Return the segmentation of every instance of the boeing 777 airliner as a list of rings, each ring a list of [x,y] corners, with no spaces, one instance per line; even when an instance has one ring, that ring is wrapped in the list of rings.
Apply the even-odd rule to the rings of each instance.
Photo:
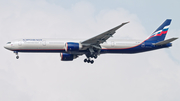
[[[36,52],[40,53],[41,52],[60,53],[61,60],[64,61],[71,61],[79,56],[83,55],[85,54],[87,58],[83,60],[85,62],[93,64],[95,62],[89,58],[93,58],[96,59],[100,54],[111,53],[128,53],[126,54],[133,53],[137,53],[149,51],[164,48],[171,47],[173,43],[169,43],[171,42],[177,39],[178,38],[172,38],[165,40],[164,40],[170,25],[171,21],[171,19],[167,19],[157,29],[152,34],[152,35],[143,41],[129,41],[115,40],[107,41],[108,39],[114,35],[117,29],[118,29],[129,22],[126,22],[103,33],[89,39],[85,40],[80,40],[76,41],[70,40],[48,39],[22,39],[10,42],[7,43],[4,47],[9,50],[13,51],[17,56],[16,55],[17,60],[19,58],[18,53],[19,52]]]

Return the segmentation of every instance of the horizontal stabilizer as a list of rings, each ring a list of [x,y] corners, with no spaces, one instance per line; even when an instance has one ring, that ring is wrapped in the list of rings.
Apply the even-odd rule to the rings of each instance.
[[[171,38],[169,39],[155,43],[154,45],[164,45],[169,43],[179,38]]]

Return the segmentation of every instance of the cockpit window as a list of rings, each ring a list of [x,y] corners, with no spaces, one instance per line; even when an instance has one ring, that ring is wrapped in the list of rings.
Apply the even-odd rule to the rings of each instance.
[[[7,42],[7,44],[11,44],[11,42]]]

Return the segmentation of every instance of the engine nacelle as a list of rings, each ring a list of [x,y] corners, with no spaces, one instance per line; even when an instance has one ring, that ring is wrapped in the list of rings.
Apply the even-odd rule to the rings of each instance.
[[[60,53],[61,61],[71,61],[76,58],[78,57],[72,54],[64,53]]]
[[[65,46],[65,50],[66,52],[73,51],[79,51],[82,47],[83,46],[79,43],[73,42],[66,42]]]

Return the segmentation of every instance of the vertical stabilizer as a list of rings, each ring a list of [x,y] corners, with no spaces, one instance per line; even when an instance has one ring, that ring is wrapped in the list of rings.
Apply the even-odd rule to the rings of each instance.
[[[156,29],[148,39],[145,40],[148,41],[157,41],[155,42],[163,41],[164,40],[166,35],[169,28],[170,22],[171,24],[171,19],[167,19]]]

